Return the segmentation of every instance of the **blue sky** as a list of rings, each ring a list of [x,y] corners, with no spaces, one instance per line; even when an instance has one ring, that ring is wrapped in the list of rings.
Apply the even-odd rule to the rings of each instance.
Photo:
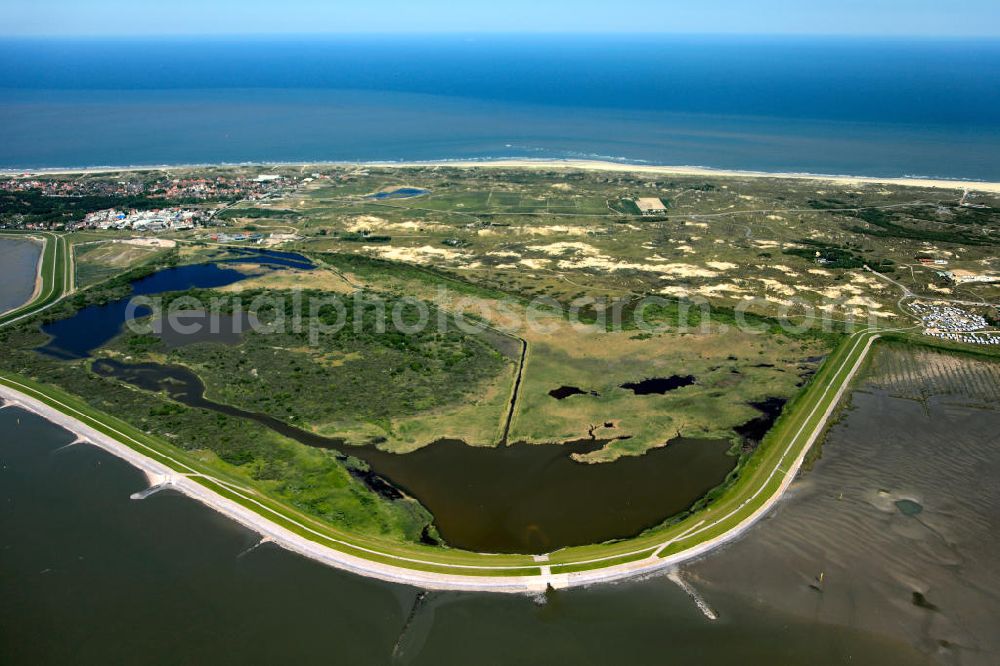
[[[2,0],[0,35],[89,35],[222,34],[369,33],[602,32],[896,35],[949,36],[1000,36],[1000,0],[481,0]]]

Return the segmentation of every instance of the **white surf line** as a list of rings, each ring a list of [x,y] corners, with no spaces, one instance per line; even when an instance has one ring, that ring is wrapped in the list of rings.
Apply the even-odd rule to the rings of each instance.
[[[592,159],[537,159],[514,157],[499,157],[476,160],[466,159],[385,162],[377,161],[250,162],[238,166],[273,170],[280,168],[334,167],[360,169],[372,168],[401,169],[420,167],[435,167],[465,169],[508,168],[529,170],[548,169],[641,173],[702,177],[783,179],[831,182],[844,185],[865,184],[884,184],[905,187],[935,188],[979,192],[1000,192],[1000,182],[939,178],[899,177],[882,177],[853,174],[828,174],[804,172],[771,172],[751,170],[724,169],[689,165],[667,165],[609,161]],[[236,165],[220,163],[194,163],[161,165],[142,164],[92,167],[0,168],[0,174],[14,176],[25,173],[46,176],[56,175],[101,174],[125,171],[134,172],[160,171],[166,173],[177,171],[218,167],[231,168]]]
[[[20,406],[80,436],[156,478],[168,478],[172,487],[291,551],[332,566],[379,579],[432,589],[532,593],[546,589],[550,585],[555,588],[582,586],[618,580],[667,568],[701,555],[737,537],[750,527],[779,500],[795,476],[788,472],[774,495],[750,516],[733,528],[714,538],[665,558],[651,557],[598,569],[564,574],[495,576],[425,571],[380,562],[349,554],[324,545],[273,522],[261,513],[270,514],[304,532],[334,544],[381,558],[419,565],[449,569],[514,571],[534,568],[530,565],[484,565],[443,563],[381,552],[324,534],[285,515],[245,494],[246,490],[205,474],[58,400],[45,395],[16,380],[5,379],[13,388],[0,383],[0,396],[20,402]],[[854,365],[790,471],[796,472],[810,447],[824,427],[878,335],[873,335]],[[735,510],[706,526],[695,525],[691,530],[660,545],[664,547],[703,532],[730,518],[761,493],[775,473],[774,468],[764,484]],[[571,566],[638,555],[658,548],[654,546],[586,561],[561,563],[553,566]],[[257,508],[251,509],[195,481],[192,477],[198,477],[215,484]],[[830,391],[828,386],[782,456],[782,461]],[[187,471],[179,472],[127,445],[125,440]],[[868,331],[862,331],[834,376],[840,374]],[[118,436],[119,440],[86,424],[84,420],[93,421]],[[28,394],[35,393],[60,406],[62,411]]]

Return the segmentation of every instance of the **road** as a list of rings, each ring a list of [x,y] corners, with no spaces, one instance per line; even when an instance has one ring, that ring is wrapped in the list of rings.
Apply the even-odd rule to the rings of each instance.
[[[919,321],[919,317],[917,317],[912,313],[907,311],[902,305],[905,300],[918,298],[931,301],[962,305],[972,306],[997,305],[982,301],[980,302],[946,298],[939,295],[923,295],[917,294],[901,283],[880,272],[876,271],[865,264],[864,269],[900,289],[902,293],[901,297],[897,300],[897,309],[904,315]]]

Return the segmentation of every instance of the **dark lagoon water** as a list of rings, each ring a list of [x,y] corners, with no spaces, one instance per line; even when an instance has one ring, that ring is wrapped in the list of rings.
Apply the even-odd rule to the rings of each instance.
[[[631,391],[636,395],[663,395],[670,391],[694,384],[697,379],[693,376],[689,375],[683,376],[676,375],[669,377],[651,378],[647,378],[640,381],[625,383],[620,387]]]
[[[246,273],[214,264],[196,264],[160,270],[150,276],[133,281],[133,292],[130,296],[100,305],[94,305],[83,308],[70,317],[54,321],[42,327],[43,332],[51,336],[51,340],[38,349],[42,353],[64,359],[86,358],[96,349],[121,333],[128,319],[137,319],[149,315],[151,311],[148,307],[130,307],[130,302],[134,296],[146,296],[195,288],[210,288],[226,286],[247,278]]]
[[[549,396],[559,400],[563,400],[576,395],[598,395],[596,392],[583,390],[578,387],[563,385],[548,392]]]
[[[586,158],[723,168],[889,176],[915,175],[1000,181],[1000,87],[1000,41],[741,37],[569,36],[529,37],[361,37],[277,39],[57,40],[5,39],[0,46],[0,164],[6,168],[242,162],[488,159],[497,157]]]
[[[259,251],[235,257],[221,258],[216,262],[181,266],[161,270],[132,282],[132,293],[127,297],[101,305],[92,305],[80,310],[70,317],[52,322],[43,326],[43,331],[53,337],[38,351],[62,359],[78,359],[88,357],[93,351],[121,333],[128,320],[150,315],[149,307],[129,307],[132,297],[153,295],[196,288],[210,289],[230,285],[250,277],[247,273],[225,266],[226,263],[252,263],[279,269],[289,267],[307,270],[312,268],[311,262],[303,256],[292,253],[272,251]]]
[[[290,268],[308,271],[316,268],[310,259],[298,253],[285,251],[253,248],[249,249],[231,248],[226,251],[237,256],[224,257],[216,260],[220,264],[248,262],[273,268]]]
[[[769,398],[763,401],[750,403],[752,407],[760,411],[761,415],[750,420],[734,428],[735,432],[747,441],[759,443],[771,428],[781,413],[787,401],[782,398]]]
[[[0,282],[0,314],[24,304],[31,296],[34,290],[41,250],[41,244],[25,239],[6,237],[0,237],[0,268],[2,275]]]
[[[842,420],[830,432],[818,462],[794,486],[775,512],[739,541],[684,568],[681,573],[719,617],[708,621],[686,594],[663,576],[536,597],[426,592],[334,571],[283,551],[186,498],[164,491],[139,502],[127,498],[147,485],[142,475],[121,461],[87,445],[66,446],[73,436],[16,408],[0,409],[0,608],[0,662],[7,664],[76,663],[99,664],[132,661],[140,653],[145,664],[211,663],[460,664],[547,664],[834,665],[995,665],[1000,645],[994,622],[1000,611],[1000,569],[997,565],[1000,455],[1000,411],[955,386],[940,393],[941,377],[917,378],[917,394],[936,386],[922,401],[898,397],[875,378],[861,384]],[[898,509],[900,501],[921,504],[920,513]]]
[[[722,483],[737,461],[726,453],[732,445],[729,441],[676,438],[668,444],[638,457],[624,457],[612,463],[583,464],[572,461],[571,454],[595,451],[607,441],[588,440],[546,445],[514,444],[496,447],[478,447],[454,440],[440,440],[408,454],[393,454],[370,446],[348,446],[341,440],[323,437],[294,427],[275,418],[207,400],[201,380],[187,368],[150,363],[132,364],[101,358],[93,363],[95,373],[118,379],[148,391],[163,391],[184,404],[253,420],[308,446],[329,449],[366,461],[375,476],[362,476],[372,489],[393,500],[400,490],[420,501],[434,515],[434,523],[444,540],[451,546],[481,552],[515,552],[542,553],[565,547],[633,536],[688,508],[709,490]]]

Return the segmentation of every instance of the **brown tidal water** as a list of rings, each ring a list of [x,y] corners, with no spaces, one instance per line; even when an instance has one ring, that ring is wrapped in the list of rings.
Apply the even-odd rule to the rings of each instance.
[[[547,598],[463,593],[432,593],[367,579],[319,565],[270,544],[257,546],[258,536],[183,496],[164,491],[137,502],[128,496],[146,486],[143,476],[125,463],[89,445],[66,446],[74,437],[61,429],[19,409],[0,409],[0,662],[6,666],[140,664],[318,664],[352,666],[406,664],[436,666],[476,664],[534,664],[743,666],[930,663],[924,656],[897,640],[860,628],[840,626],[750,599],[725,586],[706,594],[721,620],[708,622],[682,591],[663,577],[551,594]],[[770,564],[759,563],[740,571],[753,580]]]
[[[708,599],[723,594],[819,624],[869,631],[909,644],[942,664],[1000,664],[1000,447],[1000,404],[996,400],[1000,364],[966,357],[885,346],[877,349],[868,377],[853,394],[843,419],[831,429],[815,467],[797,480],[777,510],[739,542],[686,568],[686,573]]]

